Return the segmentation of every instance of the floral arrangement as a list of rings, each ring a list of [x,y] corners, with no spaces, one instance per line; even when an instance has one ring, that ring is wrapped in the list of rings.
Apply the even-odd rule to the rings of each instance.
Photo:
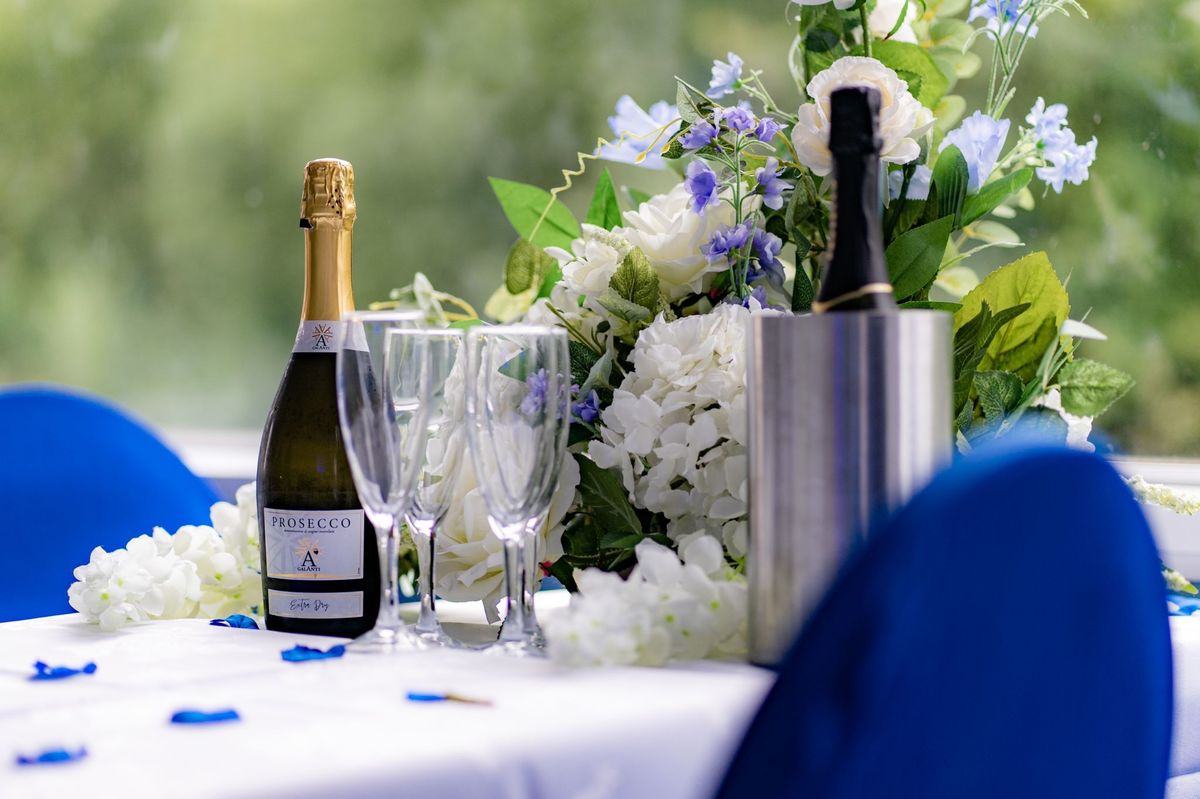
[[[882,94],[881,133],[887,181],[883,224],[889,273],[901,308],[941,309],[954,315],[954,438],[961,451],[1006,434],[1020,424],[1086,448],[1093,420],[1132,387],[1129,376],[1078,354],[1081,342],[1105,337],[1084,322],[1071,320],[1068,293],[1044,253],[1029,254],[980,278],[971,264],[982,250],[1023,246],[1004,220],[1035,210],[1037,199],[1084,183],[1097,153],[1097,139],[1079,142],[1064,106],[1040,99],[1015,122],[1009,110],[1021,57],[1052,16],[1084,11],[1072,0],[789,0],[786,11],[796,31],[786,62],[799,96],[785,103],[769,94],[761,75],[734,52],[715,62],[706,89],[677,78],[675,102],[642,107],[625,95],[609,120],[615,139],[599,141],[553,191],[494,177],[490,184],[519,238],[508,253],[503,282],[484,309],[494,320],[560,325],[569,331],[574,385],[569,457],[538,543],[542,570],[577,592],[569,609],[545,620],[552,655],[568,663],[658,664],[670,659],[737,656],[746,652],[744,566],[749,545],[745,337],[752,314],[808,312],[819,288],[823,258],[831,245],[829,95],[843,85],[872,85]],[[223,612],[258,595],[252,493],[239,491],[238,506],[213,506],[213,527],[142,536],[114,554],[97,550],[71,590],[72,605],[109,628],[132,619]],[[492,618],[501,592],[503,558],[468,458],[461,469],[451,513],[439,528],[437,593],[451,601],[483,600]],[[582,224],[559,198],[598,158],[675,172],[679,179],[668,192],[651,196],[629,186],[619,191],[607,170],[601,171]],[[393,292],[393,301],[416,303],[438,324],[479,325],[474,309],[418,276],[413,285]],[[970,113],[955,86],[984,74],[987,102]],[[975,49],[990,40],[990,67]]]
[[[748,545],[745,368],[747,322],[754,313],[807,313],[819,288],[823,258],[831,246],[829,96],[844,85],[873,85],[882,97],[880,132],[887,177],[884,234],[889,275],[902,308],[937,308],[954,314],[955,441],[963,451],[1024,425],[1085,447],[1093,420],[1133,385],[1128,375],[1077,354],[1081,340],[1105,338],[1091,326],[1071,320],[1068,293],[1044,253],[1030,254],[979,279],[971,260],[984,249],[1021,247],[1020,238],[1001,221],[1034,210],[1038,185],[1043,196],[1086,181],[1098,140],[1079,142],[1063,105],[1039,100],[1016,122],[1009,115],[1020,58],[1051,16],[1084,11],[1072,0],[944,0],[792,0],[786,6],[797,31],[787,61],[800,97],[785,103],[768,92],[762,74],[734,53],[714,62],[706,89],[677,78],[675,101],[643,108],[626,95],[608,120],[616,140],[602,141],[553,192],[494,178],[491,186],[520,238],[509,253],[504,283],[484,309],[494,318],[563,325],[570,332],[576,398],[570,443],[580,476],[576,506],[562,520],[560,557],[545,568],[578,594],[569,611],[546,621],[553,653],[570,662],[657,663],[669,658],[726,655],[743,650],[745,600],[743,571]],[[582,224],[558,198],[598,158],[675,171],[681,179],[670,191],[653,197],[626,188],[627,209],[607,170],[601,173]],[[954,87],[983,71],[984,59],[974,51],[984,39],[992,43],[985,105],[970,113]]]

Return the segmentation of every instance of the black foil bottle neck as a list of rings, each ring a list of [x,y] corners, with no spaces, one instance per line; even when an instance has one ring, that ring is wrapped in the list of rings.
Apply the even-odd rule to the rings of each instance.
[[[881,163],[878,124],[880,97],[876,89],[865,87],[851,87],[834,92],[831,101],[831,128],[830,149],[833,159],[834,192],[831,225],[831,251],[814,308],[815,312],[838,312],[860,310],[896,310],[896,302],[890,285],[883,245],[880,186]]]

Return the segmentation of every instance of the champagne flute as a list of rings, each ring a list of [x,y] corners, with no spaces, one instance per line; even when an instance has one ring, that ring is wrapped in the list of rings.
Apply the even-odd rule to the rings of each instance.
[[[503,543],[508,612],[498,640],[488,651],[521,656],[544,656],[541,629],[526,619],[526,550],[531,528],[547,512],[566,451],[569,422],[570,367],[566,330],[539,326],[478,326],[468,331],[466,408],[467,430],[477,480],[487,506],[490,526]]]
[[[429,329],[425,330],[395,330],[390,333],[394,339],[420,338],[427,349],[429,372],[425,421],[428,439],[423,449],[416,489],[406,519],[418,551],[420,608],[414,631],[423,641],[440,646],[458,647],[458,643],[445,633],[437,618],[435,601],[436,579],[436,529],[447,513],[467,449],[466,431],[463,425],[463,392],[466,384],[464,348],[465,332],[458,329]]]
[[[429,382],[428,350],[421,339],[395,341],[390,334],[417,327],[423,319],[418,312],[364,312],[346,313],[344,334],[337,351],[336,382],[339,419],[347,456],[359,498],[377,534],[380,562],[381,587],[380,608],[374,628],[353,640],[347,649],[363,653],[384,653],[425,647],[423,642],[403,624],[398,607],[398,521],[405,515],[415,490],[420,454],[426,437],[425,414]]]

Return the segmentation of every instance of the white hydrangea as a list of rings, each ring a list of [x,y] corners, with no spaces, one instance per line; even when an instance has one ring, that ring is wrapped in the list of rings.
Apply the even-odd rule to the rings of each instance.
[[[667,322],[661,316],[641,333],[631,355],[633,367],[614,393],[613,401],[601,414],[600,440],[591,442],[588,455],[601,467],[618,470],[632,501],[637,507],[664,514],[668,521],[668,536],[677,541],[691,533],[702,532],[721,540],[734,558],[744,558],[747,548],[748,477],[746,404],[746,333],[751,311],[736,305],[722,304],[709,313]]]
[[[109,552],[98,546],[92,552],[88,563],[73,570],[77,582],[68,588],[69,604],[89,621],[110,632],[132,622],[159,619],[225,616],[235,613],[248,613],[261,599],[258,551],[259,543],[254,484],[239,488],[236,506],[222,502],[214,504],[209,513],[214,526],[182,526],[173,535],[161,528],[130,540],[124,548]]]
[[[638,563],[628,579],[592,568],[575,574],[579,590],[568,608],[547,618],[544,624],[551,658],[568,665],[660,665],[670,659],[687,660],[714,657],[744,657],[746,649],[747,594],[745,580],[726,564],[720,543],[707,535],[695,534],[681,540],[678,553],[646,539],[636,547]]]
[[[632,247],[629,241],[619,234],[591,224],[583,224],[581,228],[582,236],[573,241],[571,252],[555,247],[547,248],[547,252],[559,262],[563,276],[562,281],[570,291],[582,296],[599,296],[607,289],[610,279]]]

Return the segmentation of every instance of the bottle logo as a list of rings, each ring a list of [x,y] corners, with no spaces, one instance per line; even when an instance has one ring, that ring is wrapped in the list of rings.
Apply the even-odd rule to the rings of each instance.
[[[330,349],[334,340],[334,331],[331,325],[324,323],[320,323],[314,326],[310,335],[313,342],[312,349],[324,351]]]
[[[301,572],[317,573],[321,571],[316,559],[320,554],[320,542],[312,537],[306,537],[298,540],[294,549],[295,555],[298,561],[297,570]]]

